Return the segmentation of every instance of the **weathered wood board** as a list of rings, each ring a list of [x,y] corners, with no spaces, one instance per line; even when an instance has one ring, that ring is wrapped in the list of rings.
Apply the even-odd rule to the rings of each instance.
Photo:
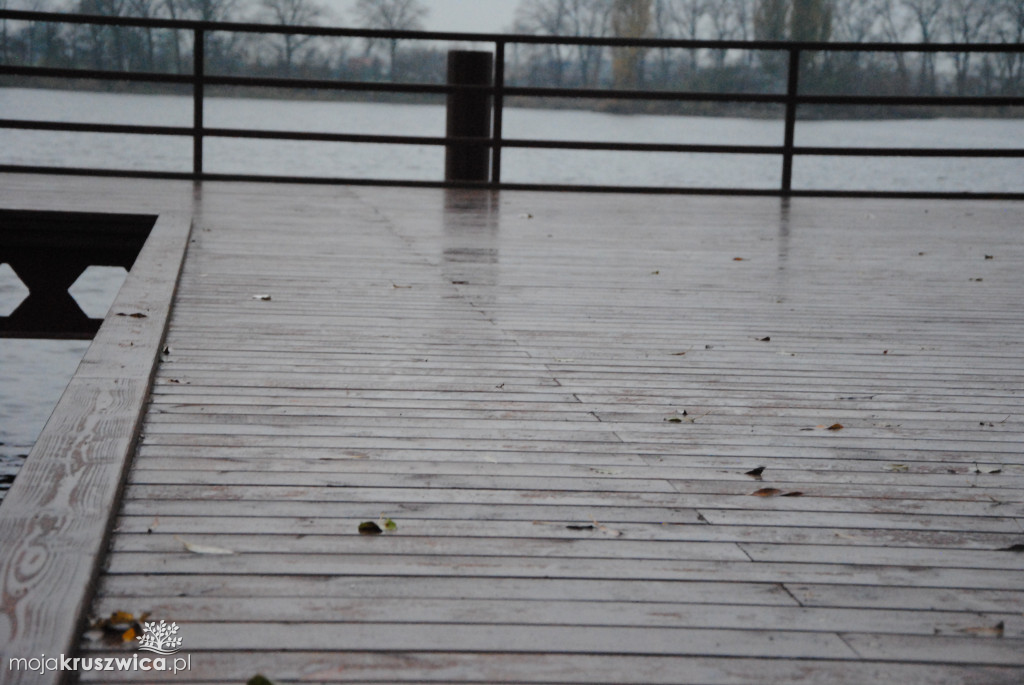
[[[149,404],[90,614],[125,611],[177,622],[191,669],[166,679],[196,684],[244,682],[259,672],[277,682],[790,683],[1018,683],[1024,680],[1024,309],[1024,206],[1016,203],[627,196],[206,184],[195,192],[193,235]],[[134,644],[114,644],[83,633],[81,655],[134,654]],[[82,682],[150,682],[144,675],[81,673]],[[375,536],[359,535],[358,523],[391,519],[398,529]]]

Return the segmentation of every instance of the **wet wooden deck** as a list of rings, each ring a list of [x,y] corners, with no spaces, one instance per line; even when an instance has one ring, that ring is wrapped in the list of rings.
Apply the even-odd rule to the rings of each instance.
[[[41,682],[8,672],[7,657],[59,652],[64,629],[84,656],[136,653],[133,645],[113,648],[70,618],[52,626],[36,614],[131,612],[178,623],[191,670],[173,675],[82,672],[81,682],[241,683],[260,672],[276,682],[613,683],[1021,683],[1024,673],[1024,205],[1011,203],[627,196],[208,184],[199,190],[183,184],[7,176],[0,184],[2,206],[144,212],[194,218],[192,232],[165,343],[158,365],[124,488],[94,594],[84,573],[55,593],[40,570],[67,544],[38,533],[26,552],[0,559],[7,637],[0,682]],[[358,535],[359,522],[392,518],[398,530],[378,536]],[[89,429],[87,416],[61,431]],[[18,480],[4,509],[19,501]]]

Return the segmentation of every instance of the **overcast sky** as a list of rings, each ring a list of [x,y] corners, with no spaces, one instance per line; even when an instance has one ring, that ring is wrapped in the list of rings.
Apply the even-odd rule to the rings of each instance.
[[[520,0],[422,0],[423,4],[429,8],[429,13],[425,21],[425,29],[433,31],[477,32],[490,33],[506,32],[511,29],[516,8]],[[352,16],[349,8],[355,4],[353,0],[341,3],[346,5],[345,19],[350,21]],[[330,1],[329,5],[336,4]]]

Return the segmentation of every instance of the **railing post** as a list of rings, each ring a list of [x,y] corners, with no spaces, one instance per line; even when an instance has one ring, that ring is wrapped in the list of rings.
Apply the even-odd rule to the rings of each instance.
[[[197,180],[201,177],[203,170],[203,144],[204,106],[205,47],[205,30],[198,28],[194,30],[193,64],[193,98],[194,102],[193,123],[193,174]]]
[[[497,40],[496,44],[494,82],[495,88],[494,103],[492,163],[491,180],[492,184],[501,184],[502,137],[504,86],[505,58],[506,42]]]
[[[792,172],[797,102],[799,83],[800,59],[800,48],[790,48],[789,53],[785,121],[782,179],[781,188],[782,193],[788,195],[792,188]]]
[[[448,93],[447,104],[447,137],[489,138],[491,130],[491,94],[482,90],[461,90]],[[480,143],[457,142],[446,145],[445,181],[488,181],[490,144]],[[492,86],[493,56],[490,52],[470,51],[450,51],[448,55],[448,85]]]

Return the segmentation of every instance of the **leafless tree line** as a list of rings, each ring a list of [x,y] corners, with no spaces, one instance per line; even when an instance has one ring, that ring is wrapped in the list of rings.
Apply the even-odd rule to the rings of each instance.
[[[421,30],[427,11],[421,0],[357,0],[348,16],[336,13],[337,4],[314,0],[19,0],[0,0],[0,7],[118,17],[164,18],[215,22],[241,21],[284,25],[348,25],[395,30]],[[45,22],[21,23],[15,27],[4,21],[0,33],[0,55],[4,61],[51,66],[84,66],[100,69],[185,72],[191,68],[193,49],[191,32]],[[346,40],[330,41],[313,36],[289,34],[235,34],[220,32],[207,35],[205,55],[210,69],[219,70],[334,77],[350,76],[353,68],[359,77],[394,76],[399,59],[397,40],[378,42]]]
[[[799,40],[803,41],[927,43],[1024,43],[1024,0],[634,0],[632,4],[646,4],[650,10],[650,23],[642,35],[655,38],[690,40]],[[881,89],[935,93],[945,90],[961,93],[1021,91],[1024,60],[1022,53],[982,54],[955,51],[947,54],[839,52],[808,56],[809,76],[821,90],[847,90],[866,77],[882,80]],[[777,80],[786,60],[785,54],[763,51],[658,49],[643,55],[643,79],[648,87],[672,87],[716,84],[729,87],[760,88],[773,79]],[[617,3],[613,0],[520,0],[514,32],[544,35],[618,37],[613,21]],[[603,81],[615,83],[613,51],[591,46],[545,46],[517,50],[521,78],[563,86],[595,86]]]
[[[519,0],[512,33],[558,36],[627,37],[722,40],[784,40],[921,43],[1024,43],[1024,0]],[[611,86],[719,90],[760,90],[777,87],[784,71],[785,54],[767,51],[706,49],[614,49],[590,45],[512,45],[508,57],[508,82],[561,87]],[[206,57],[210,71],[337,78],[437,81],[444,77],[444,57],[439,47],[408,42],[328,39],[286,34],[237,34],[218,31],[207,36]],[[804,56],[804,85],[825,92],[854,92],[869,85],[873,92],[986,94],[1021,92],[1024,85],[1024,53],[833,52]],[[0,6],[116,16],[158,17],[212,21],[257,21],[282,25],[313,24],[353,25],[396,30],[421,30],[427,11],[422,0],[357,0],[347,16],[336,13],[338,5],[321,0],[0,0]],[[0,22],[0,60],[29,64],[186,73],[191,67],[192,49],[190,32],[34,22]]]

